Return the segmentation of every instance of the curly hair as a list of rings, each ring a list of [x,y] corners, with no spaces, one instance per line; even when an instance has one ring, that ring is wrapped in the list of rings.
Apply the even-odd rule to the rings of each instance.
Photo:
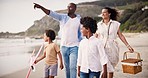
[[[56,36],[55,32],[53,30],[49,29],[50,30],[45,30],[46,35],[48,38],[49,36],[51,40],[54,40]]]
[[[105,7],[103,8],[108,10],[108,13],[112,14],[110,15],[110,19],[114,20],[118,20],[117,19],[119,16],[119,14],[116,9],[114,9],[109,7]]]
[[[83,26],[84,27],[87,29],[91,29],[89,30],[93,33],[95,33],[97,29],[97,24],[96,20],[92,19],[94,18],[88,17],[83,17],[85,18],[81,18],[80,21],[80,22]]]

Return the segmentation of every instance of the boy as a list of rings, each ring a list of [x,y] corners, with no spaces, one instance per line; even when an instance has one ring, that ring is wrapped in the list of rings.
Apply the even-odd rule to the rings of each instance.
[[[54,76],[57,76],[57,71],[58,63],[57,54],[59,56],[60,62],[60,68],[63,69],[63,65],[62,58],[59,47],[57,47],[59,46],[52,41],[55,39],[55,35],[56,36],[54,31],[52,30],[45,30],[44,37],[44,41],[47,42],[49,42],[45,45],[43,55],[37,58],[38,59],[34,62],[36,63],[43,59],[44,57],[45,59],[45,78],[54,78]]]
[[[103,77],[103,78],[107,78],[107,65],[106,65],[108,61],[107,55],[105,54],[104,47],[101,41],[94,36],[92,35],[96,32],[97,28],[97,24],[95,20],[94,20],[90,17],[84,17],[83,19],[82,17],[80,21],[82,25],[81,31],[83,35],[83,36],[87,37],[85,38],[81,41],[79,45],[78,56],[78,64],[77,62],[78,68],[78,76],[80,76],[80,78],[99,78],[100,74],[100,71],[102,71],[102,66],[103,68],[103,72],[104,70]]]

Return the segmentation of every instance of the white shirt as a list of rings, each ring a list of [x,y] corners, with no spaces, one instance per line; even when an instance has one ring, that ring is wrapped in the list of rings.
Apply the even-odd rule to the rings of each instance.
[[[118,21],[110,20],[107,25],[103,21],[100,21],[100,22],[99,21],[97,25],[98,27],[97,31],[96,31],[96,33],[100,34],[100,37],[101,39],[105,39],[108,36],[108,28],[109,28],[109,39],[113,40],[117,38],[117,34],[120,24]],[[109,28],[109,24],[110,24],[110,28]],[[111,24],[110,23],[111,23]]]
[[[81,39],[82,41],[82,36],[80,30],[80,17],[81,19],[80,15],[78,15],[74,18],[69,17],[68,14],[63,14],[51,11],[50,12],[49,16],[53,17],[55,20],[59,21],[60,25],[59,36],[61,39],[61,46],[71,47],[75,46],[79,46],[78,45],[80,41]]]
[[[88,71],[89,69],[94,72],[97,72],[102,70],[103,65],[107,64],[108,60],[107,56],[104,50],[104,45],[103,47],[102,41],[101,41],[97,38],[93,36],[88,39],[84,38],[86,39],[81,40],[80,44],[79,45],[78,56],[78,60],[77,65],[81,67],[80,70],[81,72],[85,72],[87,73],[90,71]]]
[[[74,18],[69,18],[69,19],[65,24],[63,27],[64,28],[60,28],[62,29],[61,34],[62,32],[61,41],[61,45],[64,46],[70,47],[77,46],[79,45],[78,32],[78,30],[80,26],[80,19],[76,17]]]

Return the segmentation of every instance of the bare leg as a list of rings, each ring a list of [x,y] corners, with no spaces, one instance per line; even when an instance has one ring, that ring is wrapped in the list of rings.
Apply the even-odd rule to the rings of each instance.
[[[107,78],[113,78],[113,72],[109,72],[109,77]]]

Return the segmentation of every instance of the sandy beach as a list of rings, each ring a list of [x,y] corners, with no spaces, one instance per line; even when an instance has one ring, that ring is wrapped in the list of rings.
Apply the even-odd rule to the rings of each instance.
[[[114,78],[148,78],[148,58],[147,60],[148,54],[147,55],[148,51],[148,33],[124,33],[125,36],[130,45],[134,48],[135,51],[140,53],[142,60],[143,58],[142,67],[142,72],[139,73],[135,75],[123,73],[122,70],[122,68],[121,61],[123,57],[123,53],[128,50],[124,44],[118,39],[117,40],[119,44],[120,50],[120,60],[117,66],[116,65],[115,75],[114,73]],[[4,75],[5,76],[0,76],[0,78],[25,78],[26,75],[29,68],[28,66],[26,67],[21,69],[21,70],[8,74]],[[45,77],[43,75],[44,69],[43,71],[44,67],[44,61],[39,62],[36,66],[36,70],[35,72],[31,72],[31,74],[29,78],[41,78]],[[62,70],[59,69],[58,72],[58,76],[54,78],[65,78],[65,72],[64,72],[65,70],[64,69]]]

